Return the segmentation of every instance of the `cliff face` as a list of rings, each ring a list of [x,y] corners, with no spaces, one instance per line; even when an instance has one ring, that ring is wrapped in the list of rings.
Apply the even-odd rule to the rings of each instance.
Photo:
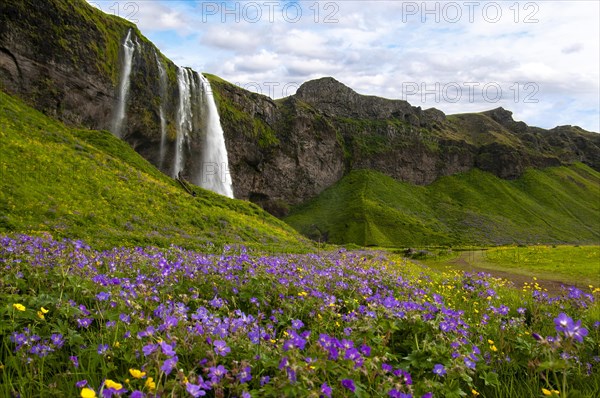
[[[159,108],[163,103],[168,132],[167,155],[162,170],[169,173],[175,145],[175,127],[179,90],[176,77],[177,67],[140,33],[134,25],[120,18],[105,14],[81,0],[48,0],[42,1],[16,0],[0,4],[0,87],[7,92],[17,95],[39,110],[68,124],[93,129],[110,129],[115,115],[120,75],[123,67],[123,43],[128,31],[132,30],[132,39],[135,43],[130,80],[130,91],[125,109],[126,116],[122,137],[150,162],[159,166],[159,151],[161,138]],[[161,89],[158,61],[163,64],[167,75],[166,87]]]
[[[516,178],[528,167],[544,167],[580,161],[600,171],[600,136],[569,125],[545,130],[514,121],[510,112],[500,108],[483,113],[448,116],[436,109],[423,110],[404,101],[361,95],[330,77],[304,83],[294,96],[275,101],[267,97],[249,92],[209,74],[224,130],[235,197],[258,203],[276,215],[286,215],[288,206],[308,201],[354,169],[374,169],[396,179],[417,184],[428,184],[443,176],[478,168],[491,172],[503,178]],[[96,129],[110,129],[115,113],[124,55],[122,44],[130,29],[135,45],[125,119],[121,136],[139,153],[167,174],[173,175],[180,92],[177,67],[169,60],[129,22],[100,12],[81,0],[17,0],[0,4],[0,88],[23,98],[30,104],[49,115],[73,125]],[[185,159],[184,175],[191,181],[195,181],[203,143],[200,130],[193,129],[183,150]],[[161,107],[163,112],[166,137],[161,157]],[[164,68],[166,76],[161,79],[160,63]],[[193,118],[202,118],[197,111]]]
[[[355,169],[374,169],[398,180],[421,185],[429,184],[441,177],[478,168],[506,179],[519,178],[528,167],[542,168],[580,161],[600,171],[600,135],[569,126],[545,130],[514,121],[511,112],[500,108],[478,114],[447,115],[436,109],[423,110],[404,101],[360,95],[331,77],[305,82],[292,97],[275,101],[260,95],[250,93],[213,76],[212,85],[219,104],[223,126],[227,134],[236,195],[260,203],[275,214],[283,214],[287,204],[295,205],[311,198],[344,175]]]

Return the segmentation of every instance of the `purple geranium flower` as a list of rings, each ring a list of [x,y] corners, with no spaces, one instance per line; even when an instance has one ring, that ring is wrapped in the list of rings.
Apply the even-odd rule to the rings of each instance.
[[[332,391],[331,387],[326,384],[328,383],[323,383],[321,387],[321,392],[323,395],[321,396],[325,397],[330,398],[332,393]]]
[[[245,383],[251,380],[252,378],[251,374],[251,370],[250,366],[247,366],[243,368],[238,375],[238,376],[240,383]]]
[[[353,392],[355,391],[355,385],[353,380],[351,379],[342,379],[341,383],[343,387]]]
[[[102,355],[108,351],[109,347],[107,344],[101,344],[98,346],[97,353],[100,355]]]
[[[148,356],[152,354],[158,347],[158,345],[156,344],[148,344],[142,348],[142,350],[145,356]]]
[[[77,388],[81,388],[85,387],[88,383],[88,381],[86,379],[78,381],[76,384],[75,384]]]
[[[300,329],[304,326],[304,323],[300,320],[292,320],[292,328],[297,330]]]
[[[163,364],[160,369],[168,375],[174,369],[176,365],[178,360],[178,356],[172,356],[174,357],[168,359],[163,362]]]
[[[219,340],[218,340],[214,342],[214,349],[215,353],[222,356],[226,356],[231,350],[227,345],[225,341]]]
[[[218,365],[218,366],[209,368],[209,372],[208,376],[213,384],[217,384],[221,381],[222,377],[226,375],[227,371],[227,369],[222,365]]]
[[[195,398],[206,395],[206,393],[199,385],[193,384],[188,382],[186,385],[186,391]]]
[[[582,327],[581,326],[581,320],[574,322],[573,319],[568,316],[564,313],[561,313],[554,321],[557,332],[561,332],[568,338],[572,338],[579,342],[582,342],[584,337],[588,335],[588,330]]]
[[[446,370],[444,366],[441,364],[436,364],[433,369],[433,373],[439,376],[443,376],[446,374]]]
[[[174,356],[176,353],[173,348],[174,346],[175,345],[171,345],[165,342],[160,342],[160,346],[163,353],[164,354],[170,357]]]

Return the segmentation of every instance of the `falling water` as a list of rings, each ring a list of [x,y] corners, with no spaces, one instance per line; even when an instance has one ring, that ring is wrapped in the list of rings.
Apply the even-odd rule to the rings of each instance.
[[[130,75],[131,73],[133,56],[135,51],[135,45],[131,38],[132,30],[130,28],[123,44],[123,53],[124,55],[119,88],[117,108],[113,117],[112,130],[113,134],[118,137],[121,137],[121,130],[126,115],[125,113],[125,109],[130,82]]]
[[[224,134],[220,123],[220,119],[209,82],[203,75],[199,74],[202,87],[203,98],[202,99],[204,122],[204,141],[201,166],[202,168],[197,183],[204,188],[228,197],[233,198],[233,191],[229,171],[227,150],[225,145]]]
[[[176,147],[172,177],[177,178],[184,169],[185,162],[184,155],[184,146],[189,139],[189,135],[193,128],[191,94],[191,86],[193,83],[193,72],[186,68],[178,68],[179,102],[176,131],[177,132],[176,141]]]
[[[155,53],[159,74],[159,78],[160,84],[159,88],[160,92],[160,104],[159,108],[160,124],[161,139],[160,144],[160,163],[159,165],[160,169],[164,169],[164,161],[166,149],[167,130],[166,126],[165,109],[165,102],[167,90],[167,76],[165,68],[161,60],[156,52]]]

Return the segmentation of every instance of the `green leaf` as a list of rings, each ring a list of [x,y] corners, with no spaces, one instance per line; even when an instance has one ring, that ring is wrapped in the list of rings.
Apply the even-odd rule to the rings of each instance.
[[[490,386],[497,387],[499,386],[499,381],[497,373],[493,372],[484,372],[480,377],[485,383],[486,386]]]

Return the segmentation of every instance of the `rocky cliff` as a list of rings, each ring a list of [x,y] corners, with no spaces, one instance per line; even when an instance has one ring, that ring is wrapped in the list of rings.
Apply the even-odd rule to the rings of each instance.
[[[330,77],[305,82],[292,97],[274,101],[264,96],[251,93],[212,76],[212,85],[220,107],[222,120],[227,136],[237,195],[260,203],[276,214],[284,212],[286,206],[304,202],[354,169],[374,169],[398,180],[426,186],[441,177],[478,168],[506,179],[518,178],[529,167],[542,168],[580,161],[600,171],[600,135],[577,127],[565,126],[545,130],[514,121],[511,112],[501,108],[477,114],[446,115],[435,108],[423,110],[404,101],[361,95]]]
[[[545,130],[514,121],[510,112],[500,108],[488,112],[448,116],[436,109],[423,110],[404,101],[361,95],[330,77],[304,83],[292,97],[276,100],[246,91],[215,76],[208,75],[219,110],[226,140],[235,197],[258,203],[276,215],[285,215],[289,206],[301,203],[317,195],[354,169],[375,169],[398,180],[419,184],[430,184],[439,177],[478,168],[508,179],[519,177],[527,167],[544,167],[580,161],[600,171],[600,135],[569,126]],[[0,4],[0,85],[4,91],[16,94],[38,109],[69,124],[96,129],[110,129],[118,99],[119,78],[123,68],[123,42],[129,30],[136,47],[132,61],[130,92],[125,108],[126,118],[121,136],[139,153],[167,174],[173,175],[180,92],[177,67],[169,60],[130,23],[120,18],[104,14],[81,0],[15,0]],[[193,182],[203,144],[200,131],[192,129],[185,151],[184,175]],[[166,140],[161,157],[161,106],[163,111]],[[160,64],[166,70],[166,83],[161,83]]]

